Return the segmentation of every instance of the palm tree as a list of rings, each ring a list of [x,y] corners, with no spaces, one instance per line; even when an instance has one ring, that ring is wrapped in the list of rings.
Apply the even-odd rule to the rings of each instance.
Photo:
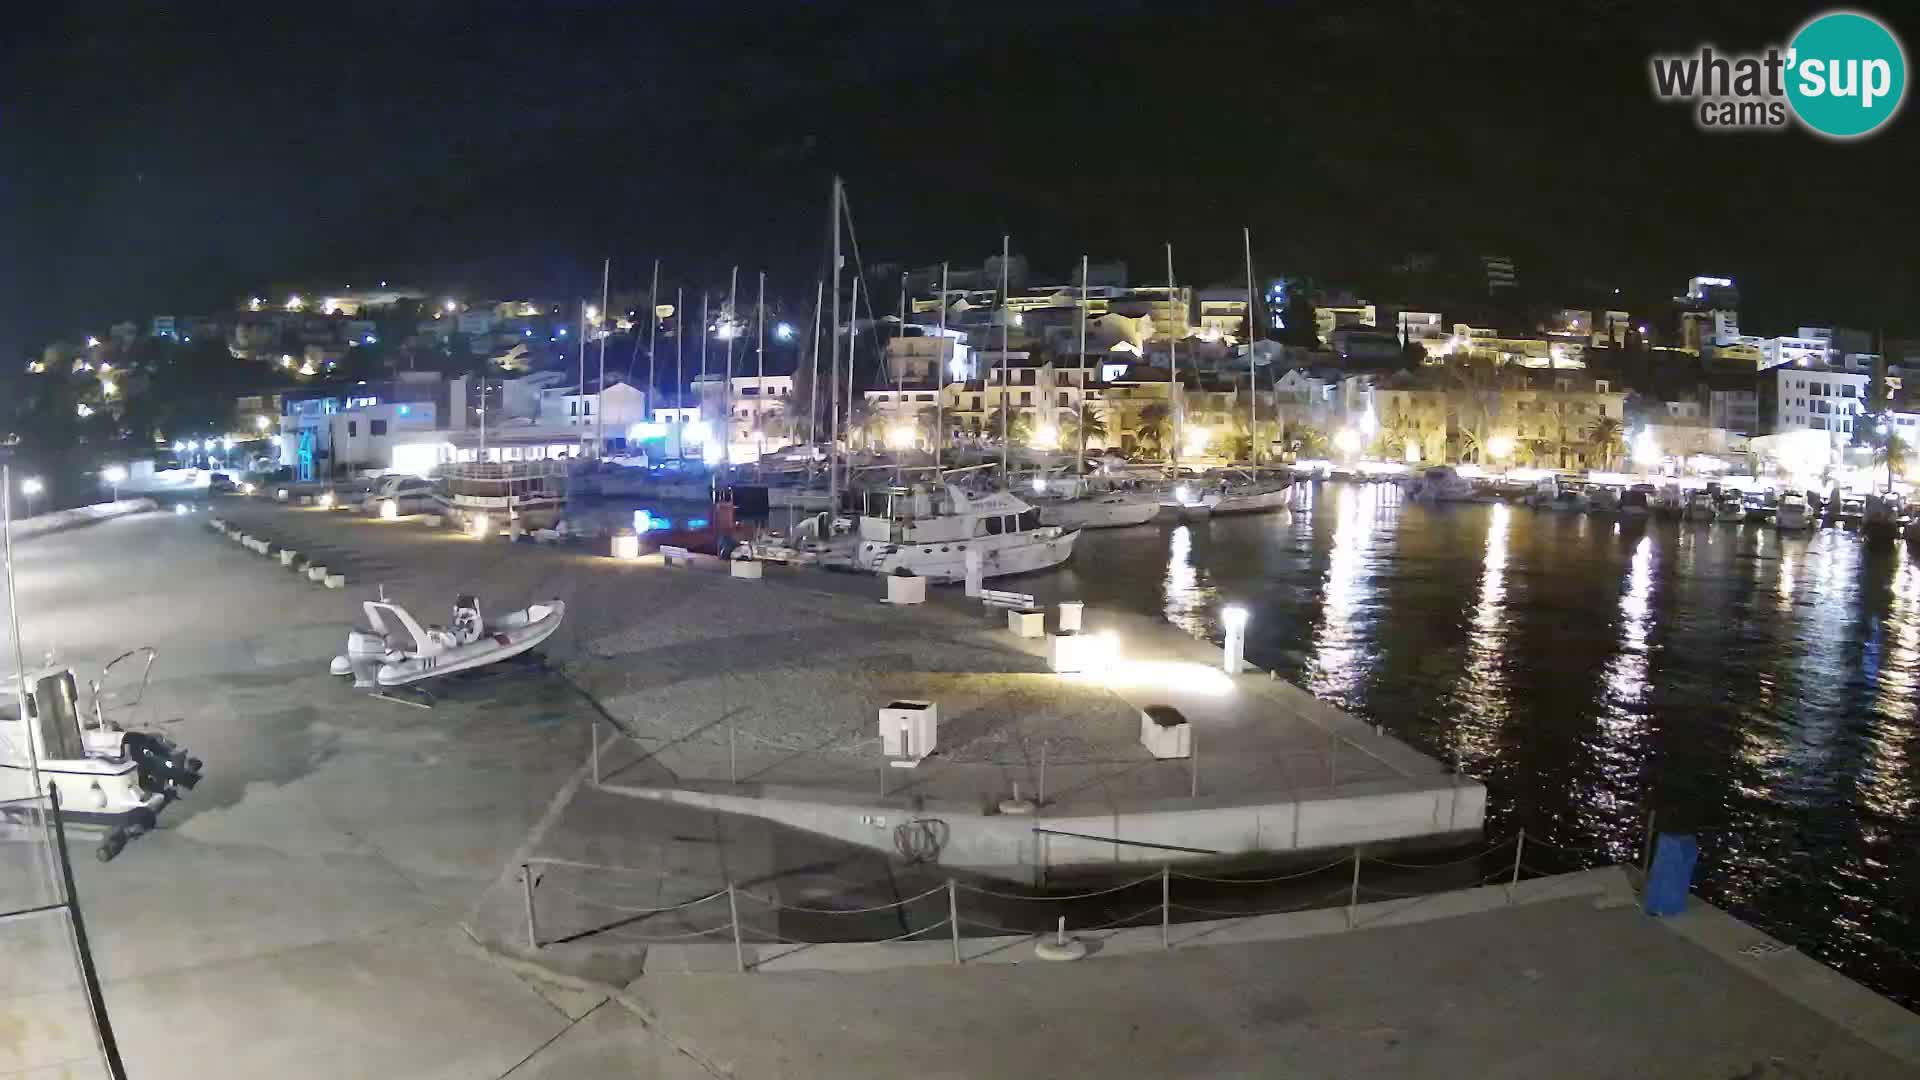
[[[1302,425],[1293,429],[1291,433],[1292,441],[1297,444],[1298,454],[1311,458],[1324,457],[1330,445],[1328,437],[1323,430],[1309,425]]]
[[[1089,406],[1085,411],[1084,431],[1079,410],[1062,409],[1059,426],[1063,446],[1082,451],[1086,442],[1100,441],[1104,444],[1108,431],[1102,410]]]
[[[1384,450],[1392,457],[1404,459],[1404,452],[1406,445],[1419,441],[1419,432],[1413,419],[1397,407],[1381,421],[1378,438]]]
[[[1027,442],[1031,434],[1031,420],[1025,413],[1017,410],[1008,415],[1007,406],[1003,404],[994,409],[987,418],[985,434],[990,440],[999,440],[1004,430],[1009,445],[1018,445]]]
[[[1172,435],[1172,423],[1170,407],[1165,403],[1156,401],[1146,405],[1140,410],[1135,434],[1138,442],[1144,449],[1149,447],[1156,453],[1164,453]]]
[[[1602,416],[1594,421],[1588,428],[1586,434],[1588,443],[1600,456],[1602,469],[1610,469],[1624,444],[1624,429],[1620,421],[1610,416]]]

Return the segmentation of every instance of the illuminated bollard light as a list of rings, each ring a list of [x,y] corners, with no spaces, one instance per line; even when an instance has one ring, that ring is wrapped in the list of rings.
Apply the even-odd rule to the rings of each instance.
[[[1226,632],[1223,666],[1224,671],[1229,674],[1240,674],[1245,668],[1244,653],[1245,629],[1249,616],[1246,609],[1238,605],[1232,605],[1222,609],[1221,616]]]

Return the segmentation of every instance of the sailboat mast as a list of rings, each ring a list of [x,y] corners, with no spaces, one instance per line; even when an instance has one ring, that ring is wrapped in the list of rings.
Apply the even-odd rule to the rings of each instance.
[[[696,383],[696,398],[699,417],[703,426],[702,458],[707,460],[707,440],[711,440],[712,432],[706,416],[707,378],[707,347],[709,335],[709,298],[707,290],[702,288],[701,342],[699,351],[700,373]]]
[[[578,380],[576,392],[576,401],[582,404],[586,401],[584,360],[587,335],[587,325],[586,310],[588,305],[584,297],[580,302],[580,309],[578,343]],[[583,426],[579,440],[583,448],[589,436],[589,432]],[[482,399],[484,407],[484,374],[482,380]]]
[[[847,365],[847,389],[845,427],[849,451],[848,482],[851,487],[851,448],[854,436],[855,388],[855,363],[856,359],[858,311],[861,277],[857,265],[856,273],[853,279],[848,334]]]
[[[1079,369],[1078,414],[1076,428],[1078,435],[1078,452],[1076,456],[1076,475],[1084,475],[1086,450],[1086,418],[1087,368],[1086,344],[1088,312],[1088,280],[1089,258],[1083,253],[1081,272],[1081,288],[1079,322]]]
[[[657,394],[657,374],[655,360],[655,344],[658,319],[659,261],[656,257],[654,261],[649,295],[648,328],[649,375],[644,402],[651,405]],[[654,418],[658,418],[656,410]]]
[[[906,401],[904,394],[905,357],[903,355],[896,360],[896,414],[903,422],[906,415]],[[903,271],[900,281],[899,312],[899,337],[903,342],[906,336],[908,275]],[[895,487],[901,486],[901,456],[903,448],[895,447]]]
[[[1243,324],[1249,365],[1249,464],[1258,466],[1260,441],[1258,430],[1257,372],[1253,333],[1254,321],[1254,276],[1251,258],[1250,227],[1243,227],[1243,244],[1245,255],[1246,277],[1247,286],[1245,315]]]
[[[817,414],[820,334],[824,300],[824,280],[817,280],[812,336],[811,363],[809,386],[810,397],[809,404],[808,444],[810,448],[817,446]]]
[[[607,335],[603,331],[600,335],[599,362],[599,372],[595,403],[596,417],[594,458],[600,458],[604,452],[604,414],[605,366]],[[600,309],[600,325],[604,328],[609,317],[610,256],[603,263],[603,291]]]
[[[684,458],[684,403],[683,396],[685,391],[684,370],[684,330],[685,316],[683,287],[677,287],[674,311],[675,325],[675,341],[676,383],[674,397],[677,417],[674,425],[675,437],[675,458]]]
[[[831,291],[831,349],[832,357],[830,377],[830,441],[827,449],[829,467],[830,510],[837,512],[839,504],[838,444],[839,440],[840,304],[839,286],[841,277],[842,259],[839,210],[842,193],[842,180],[836,175],[833,180],[830,210],[831,264],[833,287]]]
[[[732,465],[730,453],[731,449],[731,425],[733,417],[731,380],[734,355],[734,341],[736,334],[733,321],[737,314],[737,265],[730,269],[729,296],[723,318],[726,322],[726,370],[723,382],[723,423],[722,462],[727,478],[731,479]]]
[[[1002,329],[1001,342],[1001,483],[1011,489],[1011,479],[1008,466],[1010,417],[1012,401],[1012,395],[1008,379],[1008,351],[1011,320],[1009,282],[1010,235],[1003,234],[1001,298],[1002,307],[1001,314]]]
[[[757,320],[758,324],[757,359],[757,380],[755,414],[755,425],[759,435],[757,448],[759,457],[763,460],[766,452],[765,427],[767,389],[765,383],[765,271],[760,271],[758,277]]]
[[[948,276],[948,264],[943,261],[941,268],[940,294],[938,300],[938,321],[940,342],[936,347],[936,364],[935,383],[939,391],[936,395],[934,452],[935,480],[939,481],[945,437],[944,426],[945,388],[948,384],[950,374],[946,367],[946,359],[949,349],[946,331],[946,312]]]
[[[1168,408],[1173,429],[1173,443],[1169,459],[1177,473],[1180,445],[1183,432],[1183,411],[1178,404],[1179,391],[1177,357],[1177,338],[1174,325],[1175,291],[1172,250],[1170,242],[1165,245],[1166,251],[1168,290],[1168,307],[1167,311],[1169,355],[1170,366]]]

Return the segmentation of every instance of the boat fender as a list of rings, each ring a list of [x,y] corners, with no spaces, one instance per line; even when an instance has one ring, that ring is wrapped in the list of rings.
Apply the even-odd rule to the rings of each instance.
[[[95,809],[104,809],[108,802],[106,793],[98,781],[94,781],[90,787]]]

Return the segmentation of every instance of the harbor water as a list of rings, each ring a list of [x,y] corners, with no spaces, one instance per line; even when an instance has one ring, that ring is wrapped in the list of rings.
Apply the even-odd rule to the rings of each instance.
[[[1590,863],[1640,860],[1651,814],[1657,828],[1700,836],[1699,893],[1783,940],[1911,1006],[1920,997],[1920,552],[1900,543],[1877,547],[1836,526],[1790,535],[1765,525],[1630,519],[1493,505],[1407,503],[1393,485],[1323,483],[1303,486],[1294,511],[1084,533],[1069,567],[1007,584],[1046,597],[1153,614],[1218,641],[1223,604],[1249,608],[1248,657],[1482,780],[1490,787],[1489,837],[1525,830],[1541,855]]]

